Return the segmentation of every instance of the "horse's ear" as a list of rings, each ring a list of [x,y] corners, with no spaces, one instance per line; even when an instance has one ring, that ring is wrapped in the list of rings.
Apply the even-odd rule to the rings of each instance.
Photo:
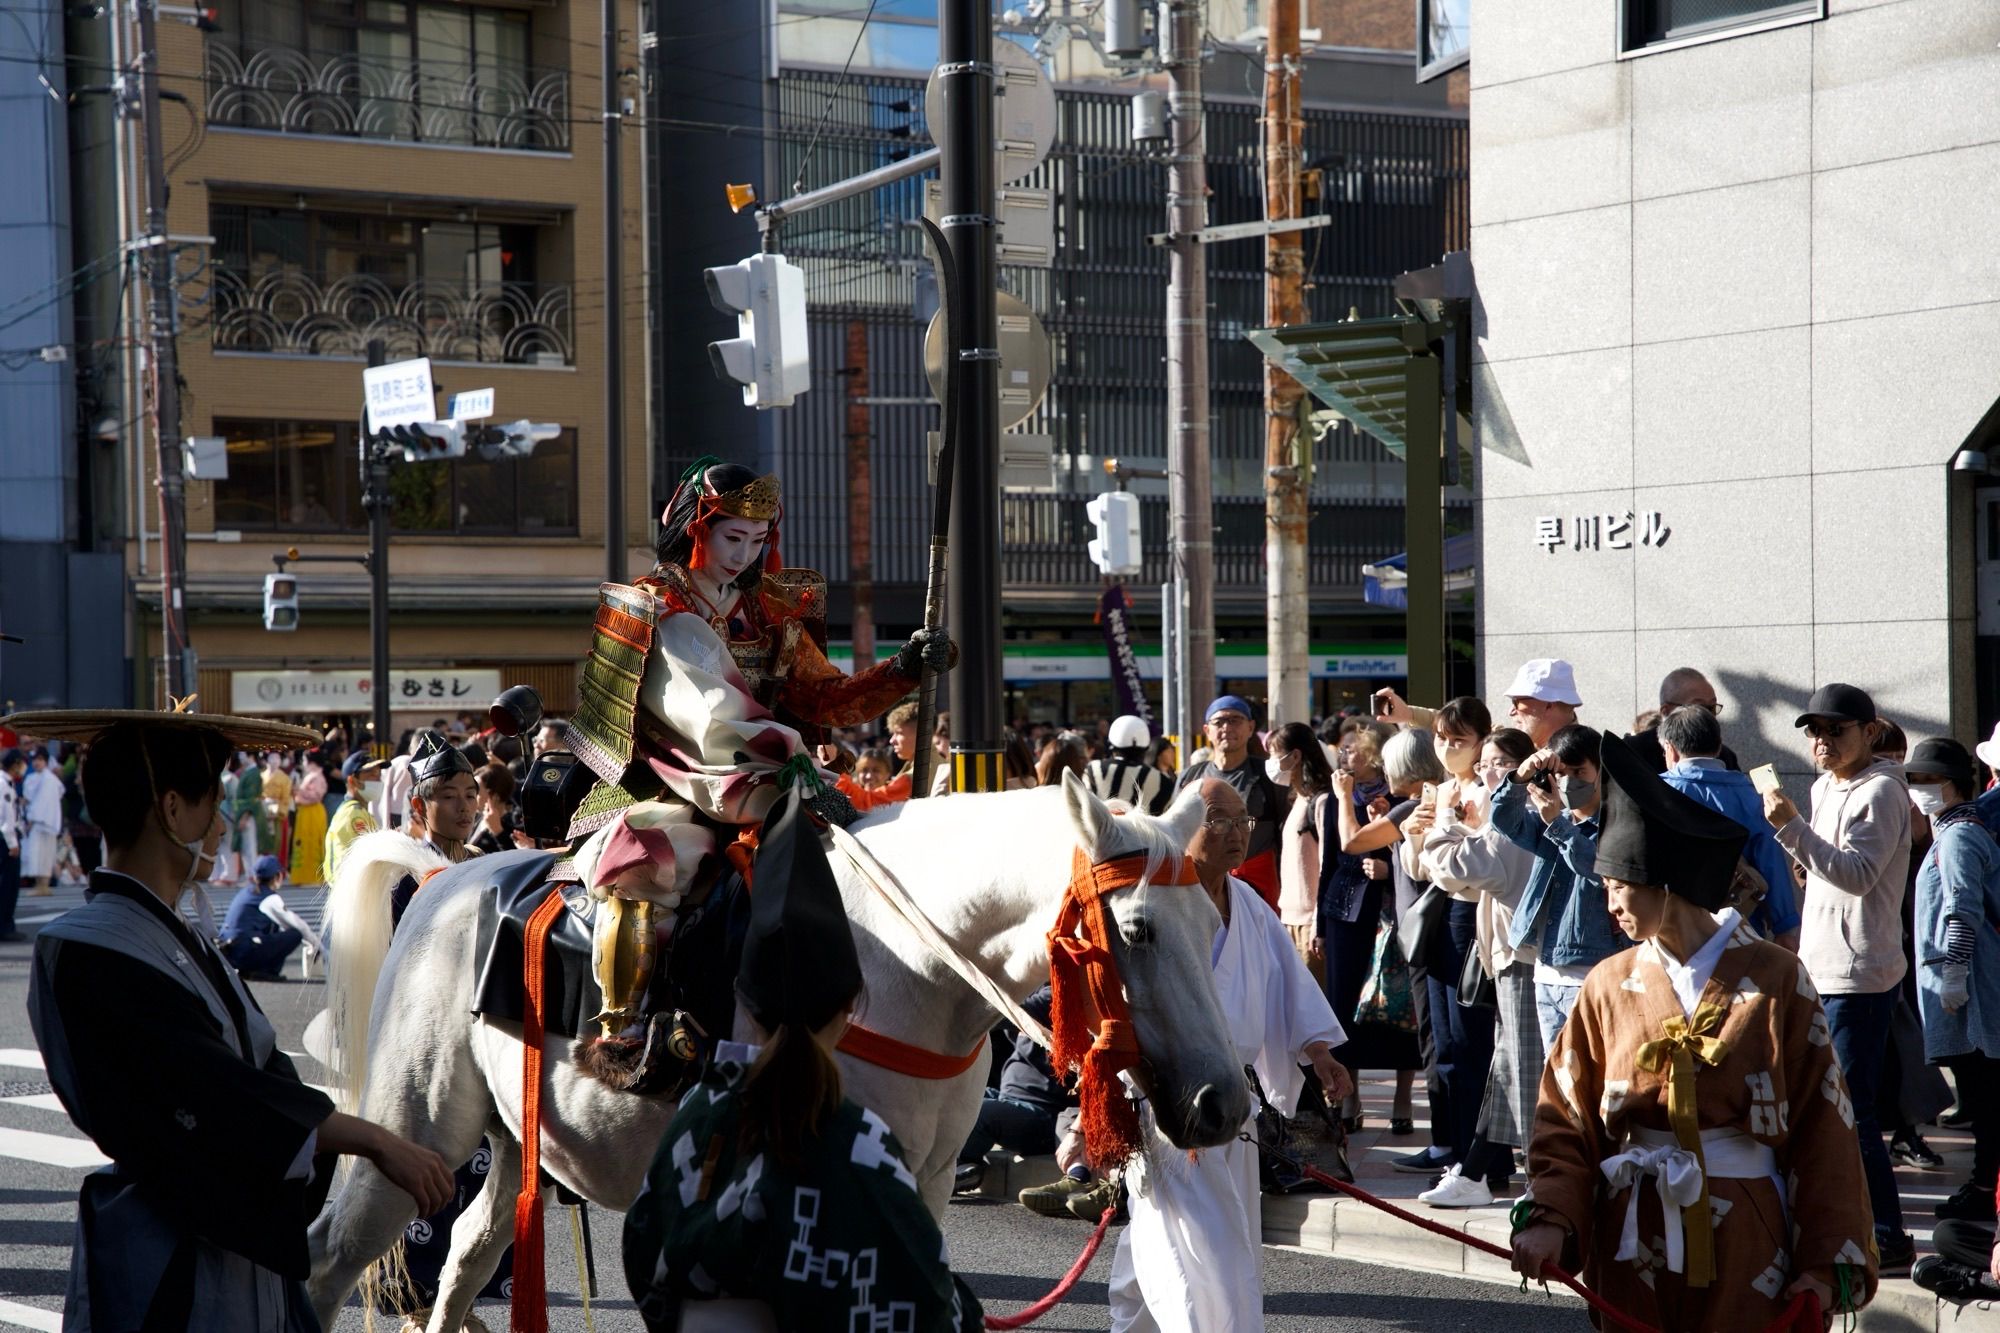
[[[1073,770],[1064,768],[1062,780],[1064,799],[1080,845],[1093,863],[1103,859],[1100,854],[1113,819],[1110,808],[1095,795]]]

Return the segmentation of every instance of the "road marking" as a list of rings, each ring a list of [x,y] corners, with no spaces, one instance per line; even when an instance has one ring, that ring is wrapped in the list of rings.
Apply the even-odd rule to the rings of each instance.
[[[0,1156],[42,1164],[74,1168],[94,1168],[108,1164],[109,1159],[99,1152],[95,1144],[89,1140],[0,1127]]]
[[[16,925],[38,925],[50,923],[57,919],[65,913],[49,913],[45,914],[25,915],[16,917]]]
[[[8,1300],[0,1299],[0,1324],[34,1330],[44,1333],[60,1333],[62,1326],[62,1315],[60,1311],[51,1311]]]
[[[44,1061],[39,1051],[31,1049],[9,1048],[0,1048],[0,1065],[40,1069],[45,1068]]]
[[[57,1095],[50,1093],[9,1097],[0,1100],[10,1105],[20,1105],[67,1115]]]

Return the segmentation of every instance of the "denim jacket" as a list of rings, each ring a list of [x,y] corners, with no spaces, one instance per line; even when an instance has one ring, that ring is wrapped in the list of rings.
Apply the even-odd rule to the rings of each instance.
[[[1966,807],[1958,807],[1934,820],[1934,839],[1920,866],[1916,882],[1915,916],[1918,997],[1927,1059],[1935,1062],[1974,1051],[2000,1058],[2000,843]],[[1969,971],[1970,1000],[1957,1013],[1946,1013],[1941,1000],[1947,917],[1955,915],[1969,922],[1975,933],[1975,948]]]
[[[1540,961],[1556,967],[1595,964],[1631,945],[1611,921],[1601,880],[1593,873],[1599,823],[1595,817],[1575,822],[1566,811],[1546,826],[1528,801],[1526,788],[1510,774],[1493,795],[1489,817],[1497,828],[1536,859],[1510,928],[1510,946],[1518,947],[1540,933]]]

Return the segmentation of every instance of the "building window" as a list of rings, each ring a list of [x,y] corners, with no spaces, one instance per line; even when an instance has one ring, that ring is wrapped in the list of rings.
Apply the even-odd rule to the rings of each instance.
[[[560,365],[571,364],[572,286],[535,281],[544,262],[562,272],[561,229],[472,219],[463,211],[433,217],[343,213],[291,205],[222,202],[211,206],[215,284],[212,342],[219,350],[302,355],[361,356],[370,338],[383,337],[396,357],[428,355],[444,360]]]
[[[1427,81],[1465,64],[1469,60],[1470,17],[1471,0],[1418,0],[1418,82]]]
[[[217,528],[299,532],[357,532],[364,528],[356,424],[219,419],[213,429],[227,440],[230,477],[214,485],[215,520]],[[555,439],[542,441],[528,458],[491,461],[473,457],[423,464],[391,464],[392,531],[530,537],[575,535],[577,528],[576,442],[574,432],[567,429]]]
[[[1622,0],[1622,53],[1629,54],[1667,48],[1825,17],[1825,0]]]
[[[567,73],[532,66],[533,33],[528,13],[516,9],[398,0],[262,0],[223,7],[206,48],[209,122],[259,130],[524,149],[561,150],[568,148]]]

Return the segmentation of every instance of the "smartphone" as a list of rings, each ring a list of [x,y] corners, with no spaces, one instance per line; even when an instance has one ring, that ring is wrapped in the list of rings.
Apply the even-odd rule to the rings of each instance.
[[[1438,790],[1437,784],[1427,781],[1422,784],[1420,794],[1421,802],[1436,805]]]
[[[1781,783],[1775,770],[1775,765],[1765,764],[1752,769],[1748,775],[1759,794],[1767,794],[1781,789]]]

